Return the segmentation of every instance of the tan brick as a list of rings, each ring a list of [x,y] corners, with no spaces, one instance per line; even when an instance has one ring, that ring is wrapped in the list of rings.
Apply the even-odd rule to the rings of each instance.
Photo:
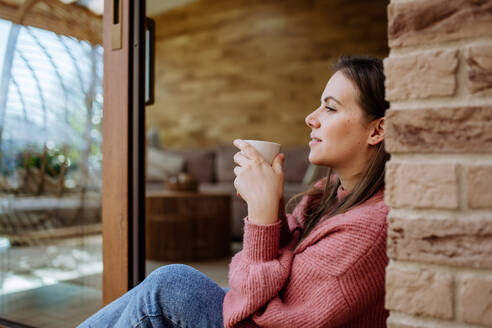
[[[410,1],[391,3],[388,7],[388,39],[390,47],[404,46],[420,44],[426,44],[451,40],[456,40],[469,37],[492,35],[492,0],[475,1],[461,0],[433,0],[431,1]]]
[[[413,152],[436,153],[469,152],[492,152],[492,106],[481,107],[444,108],[435,108],[407,110],[389,110],[386,115],[385,130],[385,144],[387,152]]]
[[[472,277],[474,278],[468,278],[463,281],[463,287],[460,294],[459,299],[461,315],[464,321],[477,324],[483,325],[488,327],[492,326],[492,279],[487,279]]]
[[[422,326],[418,325],[409,324],[394,322],[388,322],[387,325],[388,328],[423,328]]]
[[[470,93],[475,93],[486,90],[492,89],[492,45],[485,46],[470,47],[466,52],[467,70],[467,75],[466,86]]]
[[[387,320],[387,327],[390,328],[424,328],[424,327],[418,324],[411,323],[407,322],[400,322],[399,320],[395,319],[390,315],[388,319]]]
[[[389,257],[396,260],[406,260],[419,262],[445,264],[481,268],[492,268],[492,217],[488,219],[438,219],[404,219],[391,216],[389,219],[387,252]]]
[[[458,208],[458,198],[456,168],[454,164],[435,164],[413,163],[400,163],[388,162],[386,169],[386,180],[385,200],[388,205],[394,207],[433,208],[454,209]]]
[[[419,325],[407,324],[395,322],[388,322],[387,325],[388,328],[423,328],[423,327]]]
[[[452,319],[454,315],[453,310],[453,277],[447,273],[424,270],[416,271],[400,268],[394,264],[387,267],[386,278],[386,288],[385,307],[390,310],[395,310],[414,315],[419,315],[428,316],[445,319]]]
[[[432,52],[424,52],[417,55],[391,56],[384,60],[384,70],[386,77],[385,83],[386,91],[386,99],[390,101],[395,100],[425,98],[436,96],[447,96],[454,95],[456,91],[456,79],[455,74],[458,64],[457,51],[434,51]]]
[[[467,190],[468,206],[471,208],[492,208],[492,166],[488,165],[477,165],[473,166],[468,166],[466,169],[466,178]]]

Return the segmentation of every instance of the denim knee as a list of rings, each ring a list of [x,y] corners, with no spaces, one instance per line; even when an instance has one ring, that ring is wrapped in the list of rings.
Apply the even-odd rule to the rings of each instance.
[[[163,266],[153,271],[146,279],[149,287],[162,298],[170,299],[174,305],[179,306],[177,303],[188,304],[190,299],[195,299],[197,290],[202,286],[203,274],[190,266],[182,264],[172,264],[170,265]]]
[[[219,312],[221,312],[222,300],[225,293],[220,287],[202,273],[190,266],[181,264],[173,264],[160,267],[154,271],[146,278],[148,291],[153,297],[153,299],[159,299],[161,305],[165,305],[169,313],[186,313],[190,314],[199,311],[203,311],[203,309],[210,306],[211,299],[218,300],[214,302],[220,307]]]
[[[200,272],[190,266],[183,264],[171,264],[169,265],[161,266],[155,270],[145,279],[153,284],[162,285],[171,283],[174,285],[177,281],[185,279],[186,280]]]

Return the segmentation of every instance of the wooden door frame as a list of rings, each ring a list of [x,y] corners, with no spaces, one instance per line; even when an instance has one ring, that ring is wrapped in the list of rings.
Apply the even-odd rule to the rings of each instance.
[[[103,135],[102,230],[103,240],[103,305],[109,303],[143,280],[145,272],[144,221],[145,217],[144,162],[145,133],[144,129],[145,115],[145,69],[145,32],[144,28],[145,16],[145,0],[108,0],[104,4],[103,31],[104,61],[104,74]],[[121,8],[121,49],[112,50],[113,4],[118,1]]]

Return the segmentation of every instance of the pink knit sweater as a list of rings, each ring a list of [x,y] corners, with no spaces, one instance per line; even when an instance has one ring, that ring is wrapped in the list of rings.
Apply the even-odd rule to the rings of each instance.
[[[372,197],[364,203],[350,210],[322,222],[293,250],[299,237],[304,218],[303,213],[308,203],[313,201],[312,196],[305,196],[292,213],[280,219],[277,223],[269,225],[257,225],[250,222],[245,217],[245,228],[243,250],[235,255],[231,261],[229,276],[230,289],[226,294],[223,306],[224,327],[279,327],[284,328],[311,327],[385,327],[388,313],[384,308],[384,291],[385,267],[388,261],[386,254],[387,208],[383,201],[383,188]],[[339,201],[348,195],[339,187],[338,194]]]

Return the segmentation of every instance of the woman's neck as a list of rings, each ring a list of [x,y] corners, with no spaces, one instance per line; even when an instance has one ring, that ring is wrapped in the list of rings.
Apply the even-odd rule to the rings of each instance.
[[[369,148],[366,153],[361,154],[355,158],[349,163],[342,167],[333,168],[339,178],[341,182],[342,187],[345,191],[352,192],[355,187],[359,182],[365,170],[367,165],[374,154],[376,150],[375,148]]]
[[[359,181],[363,173],[359,173],[350,175],[345,174],[345,175],[337,173],[337,175],[340,179],[343,190],[350,192],[353,190]]]

